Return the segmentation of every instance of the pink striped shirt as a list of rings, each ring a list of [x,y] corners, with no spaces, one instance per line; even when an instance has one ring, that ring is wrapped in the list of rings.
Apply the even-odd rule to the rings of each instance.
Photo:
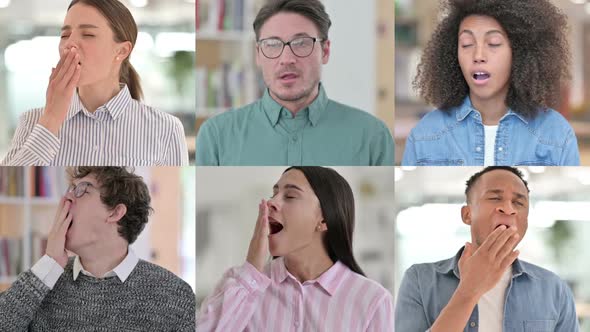
[[[339,261],[317,279],[307,281],[302,284],[286,269],[283,258],[277,258],[267,266],[264,273],[260,273],[254,266],[247,262],[243,266],[233,268],[227,271],[213,293],[203,303],[197,319],[197,332],[220,331],[241,331],[254,332],[269,331],[278,332],[339,331],[369,331],[382,332],[393,331],[393,304],[391,294],[378,283],[352,271]]]

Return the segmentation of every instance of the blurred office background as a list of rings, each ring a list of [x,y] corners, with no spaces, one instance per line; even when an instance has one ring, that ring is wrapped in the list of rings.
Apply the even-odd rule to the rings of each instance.
[[[331,41],[331,55],[328,64],[323,66],[322,80],[329,98],[364,110],[383,120],[393,130],[394,93],[393,89],[394,27],[394,4],[392,0],[372,0],[366,1],[344,0],[322,0],[332,21],[329,37]],[[199,0],[197,6],[197,78],[197,127],[209,117],[224,111],[251,103],[263,94],[265,87],[255,61],[256,50],[255,37],[252,24],[259,9],[265,4],[266,0],[226,0],[223,10],[218,0]]]
[[[232,267],[242,265],[245,261],[258,213],[258,205],[261,199],[271,197],[274,184],[280,179],[285,167],[202,167],[198,169],[196,181],[197,189],[197,258],[197,306],[212,292],[226,270]],[[354,193],[356,214],[356,223],[353,245],[355,257],[368,277],[380,283],[392,293],[394,285],[393,246],[394,227],[393,222],[393,167],[339,167],[334,169],[347,180]]]
[[[191,163],[194,163],[195,111],[195,71],[194,67],[195,47],[195,0],[122,0],[134,17],[139,29],[138,41],[131,56],[131,62],[140,75],[146,104],[177,116],[182,121],[187,139]],[[45,97],[49,76],[59,59],[58,47],[60,32],[70,0],[0,0],[0,158],[5,155],[10,143],[20,115],[28,109],[45,106]]]
[[[48,235],[53,223],[60,199],[67,189],[68,184],[64,167],[0,167],[0,292],[11,286],[19,273],[28,269],[44,254]],[[162,266],[180,277],[195,289],[195,176],[194,167],[137,167],[135,173],[142,176],[149,188],[154,212],[139,237],[131,246],[140,258]]]
[[[422,117],[433,108],[420,98],[412,88],[411,84],[416,74],[416,68],[420,60],[421,53],[429,39],[438,22],[438,16],[439,0],[429,1],[395,0],[396,13],[395,18],[395,69],[395,99],[396,113],[394,135],[396,146],[396,164],[400,163],[402,158],[406,139],[411,130]],[[557,110],[565,116],[572,125],[576,133],[580,150],[582,165],[590,165],[590,66],[586,60],[590,58],[590,0],[550,0],[568,16],[570,31],[569,39],[572,56],[572,79],[568,87],[564,87],[564,97],[561,105]]]
[[[525,173],[530,189],[530,207],[528,231],[518,247],[521,253],[519,258],[550,270],[557,274],[568,283],[574,294],[582,331],[590,331],[590,252],[588,242],[590,235],[590,168],[580,167],[562,167],[558,168],[530,167],[520,169]],[[422,167],[414,168],[404,167],[395,169],[395,212],[396,216],[395,257],[395,278],[397,291],[404,272],[413,264],[443,260],[454,256],[463,244],[471,239],[469,226],[462,223],[460,210],[465,201],[464,192],[467,179],[482,168],[474,167]]]

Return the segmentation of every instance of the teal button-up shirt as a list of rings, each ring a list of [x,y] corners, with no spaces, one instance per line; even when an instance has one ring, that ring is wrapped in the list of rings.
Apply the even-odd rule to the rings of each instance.
[[[384,123],[369,113],[341,104],[327,98],[324,88],[320,84],[318,97],[307,107],[294,115],[274,100],[267,90],[262,98],[249,105],[220,114],[204,122],[199,131],[196,143],[196,165],[213,166],[239,166],[246,165],[255,166],[274,165],[375,166],[392,166],[394,150],[393,140],[390,132]]]

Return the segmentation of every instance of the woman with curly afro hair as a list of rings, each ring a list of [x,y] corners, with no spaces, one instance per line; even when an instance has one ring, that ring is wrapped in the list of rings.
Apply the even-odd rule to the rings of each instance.
[[[569,79],[570,54],[567,39],[567,18],[548,0],[442,0],[441,8],[446,14],[434,32],[423,53],[413,86],[427,102],[438,108],[422,118],[407,139],[402,165],[579,165],[579,154],[576,137],[571,126],[554,108],[559,102],[561,83]]]

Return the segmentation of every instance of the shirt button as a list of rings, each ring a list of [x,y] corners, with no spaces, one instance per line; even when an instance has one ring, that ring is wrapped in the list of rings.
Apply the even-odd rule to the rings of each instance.
[[[297,321],[295,321],[294,324],[297,328],[299,326],[299,322]]]
[[[470,327],[472,327],[472,328],[476,326],[476,323],[472,321],[471,323],[470,321]]]
[[[500,147],[499,146],[498,151],[503,151],[503,149],[504,148]]]
[[[97,151],[98,149],[98,145],[95,145],[93,148],[94,151]]]
[[[481,147],[479,145],[477,148],[476,146],[476,151],[479,152],[481,151]]]
[[[297,142],[298,139],[297,136],[293,136],[292,139],[293,142]]]
[[[251,285],[255,286],[257,284],[256,280],[251,280],[250,283]]]

